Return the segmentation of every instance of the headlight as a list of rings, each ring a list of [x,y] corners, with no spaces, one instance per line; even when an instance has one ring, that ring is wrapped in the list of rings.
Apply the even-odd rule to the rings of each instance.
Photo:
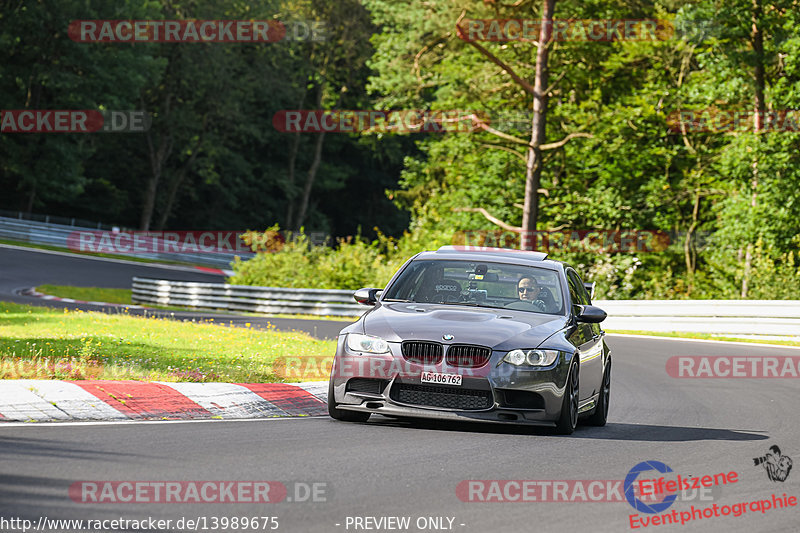
[[[347,348],[352,352],[358,352],[380,354],[389,352],[389,346],[386,341],[378,337],[353,333],[347,334]]]
[[[523,350],[517,349],[507,353],[503,361],[516,366],[528,365],[533,366],[548,366],[554,363],[558,356],[559,352],[554,350]]]

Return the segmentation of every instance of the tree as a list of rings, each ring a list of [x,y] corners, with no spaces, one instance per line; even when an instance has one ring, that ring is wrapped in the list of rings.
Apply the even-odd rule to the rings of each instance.
[[[130,0],[114,8],[106,2],[67,0],[38,0],[34,1],[11,1],[0,4],[0,22],[5,30],[0,34],[0,47],[4,52],[4,63],[0,78],[0,108],[53,110],[64,109],[133,109],[138,90],[151,80],[158,63],[150,54],[141,54],[128,47],[117,48],[113,45],[76,43],[68,39],[67,30],[70,21],[82,18],[108,18],[120,8],[134,18],[147,18],[153,14],[152,4],[144,0]],[[18,208],[28,212],[48,203],[74,201],[91,184],[85,174],[85,162],[97,149],[96,134],[60,134],[0,134],[0,183]]]

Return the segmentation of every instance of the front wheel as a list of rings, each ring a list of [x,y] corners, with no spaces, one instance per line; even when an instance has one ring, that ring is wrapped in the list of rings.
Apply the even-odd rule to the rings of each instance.
[[[572,364],[565,388],[561,411],[556,427],[556,433],[564,435],[569,435],[573,433],[577,425],[578,417],[579,389],[579,369],[577,364]]]
[[[350,422],[366,422],[370,417],[370,413],[366,412],[347,411],[347,410],[338,409],[334,400],[334,391],[333,382],[332,379],[329,383],[328,395],[327,400],[329,414],[333,419]]]

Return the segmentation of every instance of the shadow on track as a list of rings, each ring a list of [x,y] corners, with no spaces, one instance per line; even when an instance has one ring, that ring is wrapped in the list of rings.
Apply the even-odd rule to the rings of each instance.
[[[610,423],[605,428],[583,428],[587,431],[580,431],[580,426],[573,436],[579,438],[634,441],[667,442],[677,442],[711,440],[738,441],[765,440],[770,438],[762,432],[753,432],[758,431],[696,427],[668,426],[640,424]]]
[[[425,430],[448,431],[470,433],[491,433],[499,435],[513,435],[552,436],[563,439],[571,438],[651,442],[678,442],[712,440],[729,441],[744,441],[767,440],[769,436],[757,431],[711,428],[619,423],[610,423],[601,428],[579,425],[574,434],[570,436],[554,435],[552,429],[545,427],[504,425],[483,423],[466,423],[420,419],[397,419],[375,416],[370,421],[359,425]]]
[[[59,440],[35,438],[9,437],[1,436],[0,441],[0,459],[9,461],[26,460],[26,456],[38,458],[54,458],[67,460],[74,459],[116,462],[122,456],[133,458],[144,458],[149,456],[141,454],[122,453],[117,451],[111,452],[98,451],[90,446],[78,447],[73,443],[71,445]]]
[[[127,510],[124,505],[94,504],[81,504],[70,499],[69,494],[70,485],[77,480],[49,477],[0,474],[0,516],[7,520],[15,518],[32,522],[29,531],[36,526],[40,517],[46,516],[50,520],[77,520],[91,518],[96,520],[115,519],[123,517]],[[70,527],[66,529],[50,527],[44,521],[42,531],[76,531]],[[22,524],[18,525],[17,530],[22,531]],[[3,531],[15,531],[12,527]]]

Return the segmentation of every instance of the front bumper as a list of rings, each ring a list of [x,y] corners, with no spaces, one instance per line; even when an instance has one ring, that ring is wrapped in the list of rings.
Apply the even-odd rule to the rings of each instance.
[[[400,343],[390,343],[391,354],[381,355],[355,355],[346,350],[341,336],[331,375],[333,400],[339,409],[395,416],[460,421],[507,423],[553,427],[560,414],[570,361],[563,354],[552,366],[543,368],[516,367],[507,363],[498,364],[506,352],[493,352],[488,364],[475,369],[448,366],[444,361],[435,365],[422,365],[407,361],[400,352]],[[423,371],[462,375],[462,386],[421,383],[420,375]]]

